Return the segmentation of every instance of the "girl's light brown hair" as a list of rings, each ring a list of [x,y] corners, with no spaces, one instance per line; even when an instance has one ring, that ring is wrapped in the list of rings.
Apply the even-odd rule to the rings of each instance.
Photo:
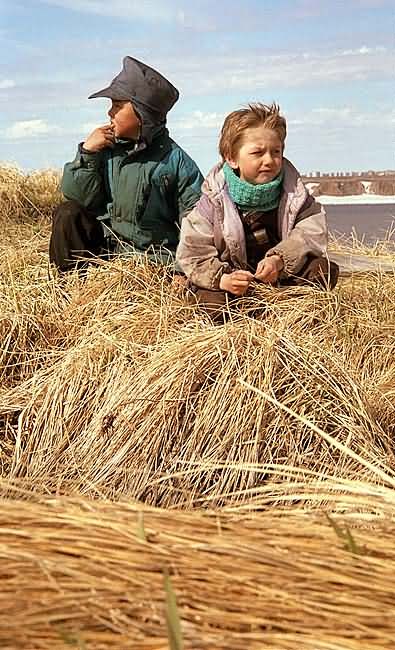
[[[255,128],[259,126],[263,126],[276,132],[283,145],[286,137],[286,119],[280,115],[280,107],[275,103],[268,105],[261,103],[251,103],[245,108],[234,111],[227,116],[222,127],[219,145],[219,151],[223,160],[234,158],[243,142],[244,132],[249,128]]]

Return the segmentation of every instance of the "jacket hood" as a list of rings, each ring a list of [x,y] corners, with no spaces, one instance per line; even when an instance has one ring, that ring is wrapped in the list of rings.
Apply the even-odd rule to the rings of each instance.
[[[126,100],[131,101],[142,122],[142,138],[149,144],[158,126],[165,126],[168,112],[179,98],[179,92],[169,81],[153,68],[127,55],[123,60],[123,67],[121,71],[106,88],[90,95],[89,98],[106,97],[116,100]]]

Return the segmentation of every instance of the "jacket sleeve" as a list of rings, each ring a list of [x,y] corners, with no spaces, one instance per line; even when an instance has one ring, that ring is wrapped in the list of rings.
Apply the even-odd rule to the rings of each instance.
[[[180,155],[178,163],[177,186],[177,196],[178,218],[179,223],[181,224],[183,217],[191,211],[198,201],[201,195],[201,186],[204,179],[196,163],[180,147],[179,151]]]
[[[309,196],[296,218],[294,226],[288,237],[267,252],[266,256],[278,255],[282,258],[284,266],[281,275],[283,277],[296,274],[303,266],[307,260],[307,256],[311,255],[319,257],[325,254],[328,241],[328,232],[326,214],[322,205]]]
[[[214,243],[213,227],[209,220],[199,208],[203,207],[205,202],[209,201],[208,197],[203,195],[196,207],[186,216],[182,219],[180,239],[176,255],[177,263],[191,282],[200,288],[215,290],[219,290],[220,277],[231,270],[229,264],[220,260],[218,251]]]
[[[82,151],[81,145],[79,145],[76,157],[73,161],[65,165],[61,183],[61,190],[66,199],[75,200],[85,207],[94,210],[98,209],[105,204],[107,200],[104,183],[104,164],[105,164],[103,152],[86,153]]]

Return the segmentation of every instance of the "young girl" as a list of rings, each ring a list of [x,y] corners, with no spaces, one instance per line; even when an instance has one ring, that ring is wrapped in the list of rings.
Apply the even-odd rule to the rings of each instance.
[[[274,284],[291,284],[312,283],[331,288],[335,286],[338,275],[338,266],[326,259],[327,225],[325,211],[307,191],[297,170],[283,155],[286,135],[286,122],[275,103],[270,106],[258,103],[233,112],[227,116],[222,128],[219,146],[222,161],[210,171],[202,186],[202,195],[195,207],[182,221],[180,241],[177,252],[177,262],[187,277],[199,303],[206,306],[211,313],[226,304],[227,296],[243,296],[253,280]]]

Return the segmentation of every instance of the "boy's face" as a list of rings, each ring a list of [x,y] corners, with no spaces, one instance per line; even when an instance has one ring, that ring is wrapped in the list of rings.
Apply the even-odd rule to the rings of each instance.
[[[112,100],[112,106],[108,112],[114,131],[115,137],[119,138],[138,139],[140,132],[141,122],[135,111],[131,102],[122,100]]]
[[[283,157],[283,145],[279,137],[276,132],[263,126],[246,129],[241,145],[234,159],[227,159],[228,164],[234,169],[238,169],[240,178],[252,184],[258,184],[267,183],[273,180],[279,173],[281,169]]]

